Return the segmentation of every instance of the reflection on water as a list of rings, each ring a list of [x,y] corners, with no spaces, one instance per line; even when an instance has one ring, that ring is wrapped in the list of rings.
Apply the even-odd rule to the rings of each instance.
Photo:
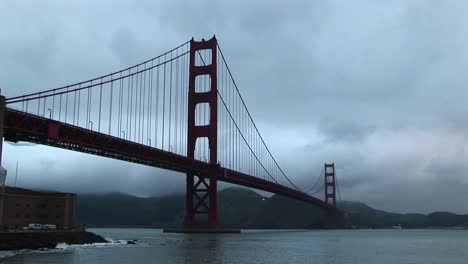
[[[121,244],[93,246],[64,247],[64,249],[41,252],[21,252],[12,257],[1,258],[0,263],[91,263],[117,264],[122,263],[173,263],[177,264],[186,263],[303,263],[354,264],[381,263],[385,264],[406,263],[422,264],[431,263],[466,264],[468,257],[468,231],[432,230],[348,230],[324,231],[245,231],[241,234],[166,234],[154,229],[96,229],[91,230],[106,237],[129,240],[138,239],[140,243],[136,245],[125,245]]]
[[[218,235],[204,237],[202,238],[191,235],[187,235],[185,239],[182,241],[181,254],[183,257],[183,263],[202,263],[219,262],[219,258],[218,253],[222,252],[220,243],[223,241],[218,239]],[[203,254],[200,253],[203,252]]]

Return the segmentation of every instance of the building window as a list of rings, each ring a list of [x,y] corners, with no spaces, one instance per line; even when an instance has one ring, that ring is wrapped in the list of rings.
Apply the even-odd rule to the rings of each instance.
[[[31,215],[27,214],[26,213],[25,218],[29,219],[31,217],[29,216]]]
[[[26,208],[27,206],[29,209],[30,205],[31,204],[26,204]]]
[[[20,204],[18,203],[16,203],[16,207],[20,207]]]
[[[16,216],[16,218],[19,218],[20,216],[21,215],[17,213]]]

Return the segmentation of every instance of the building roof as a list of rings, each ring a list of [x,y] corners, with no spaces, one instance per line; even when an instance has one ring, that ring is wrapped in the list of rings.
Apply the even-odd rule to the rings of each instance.
[[[35,190],[21,188],[15,187],[5,186],[5,194],[21,195],[36,196],[54,196],[61,197],[72,196],[76,196],[76,194],[72,193],[57,192],[51,191],[47,191],[43,190],[39,191]]]

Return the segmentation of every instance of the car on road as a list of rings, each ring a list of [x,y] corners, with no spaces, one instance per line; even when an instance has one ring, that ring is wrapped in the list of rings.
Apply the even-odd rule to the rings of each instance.
[[[26,228],[25,226],[23,229],[28,230],[41,230],[43,229],[43,225],[42,224],[32,223],[33,224],[29,224]]]
[[[44,224],[42,227],[43,230],[56,230],[56,228],[57,230],[56,225],[50,224]]]

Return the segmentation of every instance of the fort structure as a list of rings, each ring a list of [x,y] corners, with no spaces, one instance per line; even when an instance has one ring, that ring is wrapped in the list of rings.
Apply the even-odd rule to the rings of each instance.
[[[0,192],[0,229],[7,230],[21,229],[33,223],[42,224],[48,224],[55,225],[57,229],[62,230],[72,229],[76,227],[76,215],[75,211],[76,195],[71,193],[40,191],[4,186]]]

